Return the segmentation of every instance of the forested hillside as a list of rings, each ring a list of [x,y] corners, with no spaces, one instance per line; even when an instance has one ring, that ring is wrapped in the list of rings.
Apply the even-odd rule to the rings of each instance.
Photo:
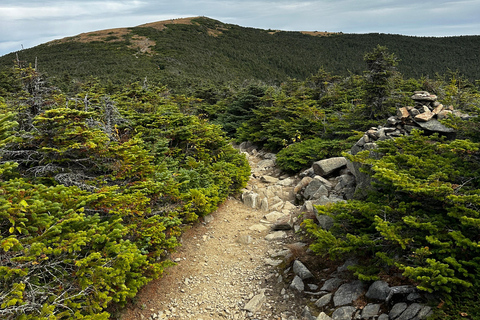
[[[362,54],[379,45],[388,47],[402,62],[398,70],[407,77],[435,77],[436,73],[443,74],[449,71],[458,71],[470,80],[480,79],[480,69],[478,63],[480,48],[480,36],[472,36],[436,38],[432,37],[415,37],[385,34],[326,34],[312,35],[299,32],[291,32],[245,28],[202,17],[169,21],[129,28],[108,30],[88,33],[48,43],[18,52],[19,58],[32,63],[37,59],[39,71],[47,73],[53,82],[74,89],[74,81],[83,81],[90,76],[117,84],[142,80],[146,77],[153,83],[158,81],[178,90],[192,90],[212,84],[231,82],[241,82],[246,79],[256,79],[272,84],[277,84],[291,78],[303,80],[321,68],[337,75],[361,74],[363,67]],[[9,68],[17,57],[13,53],[0,58],[0,66]]]
[[[423,136],[420,132],[382,144],[371,155],[368,151],[351,158],[370,167],[378,187],[369,197],[334,206],[317,208],[336,221],[333,230],[325,231],[312,221],[306,224],[313,250],[327,259],[346,259],[359,252],[366,253],[352,269],[356,277],[369,282],[392,274],[422,290],[438,293],[445,303],[437,311],[437,319],[460,318],[462,313],[478,316],[479,260],[479,123],[480,89],[475,77],[478,66],[465,63],[470,69],[465,74],[447,69],[461,69],[449,44],[472,40],[463,62],[474,57],[468,50],[478,47],[477,37],[430,39],[383,35],[332,35],[325,37],[242,28],[199,17],[190,24],[172,24],[161,30],[145,26],[129,29],[125,39],[112,33],[110,41],[83,42],[65,41],[19,52],[19,60],[10,55],[2,58],[7,65],[0,77],[0,316],[5,319],[113,319],[115,311],[133,299],[140,288],[172,265],[168,255],[179,245],[179,237],[189,224],[214,211],[228,196],[237,193],[251,175],[246,158],[232,147],[230,141],[249,141],[277,154],[277,162],[284,172],[297,173],[320,159],[344,154],[372,126],[380,126],[400,107],[407,106],[414,91],[429,90],[443,104],[470,115],[462,119],[451,114],[443,123],[457,130],[456,140]],[[424,70],[420,56],[406,63],[403,55],[415,40],[420,45],[430,42],[429,56],[438,59]],[[135,35],[147,37],[157,43],[144,53],[130,46]],[[381,38],[396,39],[388,49],[376,43]],[[420,73],[414,77],[398,71],[410,69]],[[421,76],[427,68],[433,73],[428,77]],[[438,64],[442,50],[445,64]],[[37,56],[38,70],[32,67]]]

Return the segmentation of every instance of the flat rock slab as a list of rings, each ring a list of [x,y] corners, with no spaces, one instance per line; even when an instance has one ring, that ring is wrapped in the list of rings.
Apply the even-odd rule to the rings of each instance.
[[[414,303],[407,307],[407,309],[396,319],[399,320],[410,320],[414,318],[419,312],[422,308],[422,305],[421,305],[417,303]]]
[[[378,314],[380,310],[381,305],[379,304],[367,304],[362,311],[361,317],[363,318],[361,319],[369,319],[378,316]]]
[[[344,167],[346,167],[347,163],[347,162],[346,158],[342,157],[333,157],[335,158],[324,159],[313,163],[312,167],[315,173],[316,174],[322,176],[327,176],[332,173]]]
[[[406,309],[407,308],[407,304],[403,302],[401,302],[396,304],[395,304],[390,311],[389,314],[390,319],[395,319],[399,317]]]
[[[359,298],[364,291],[364,284],[360,281],[353,281],[353,282],[342,284],[336,292],[333,299],[335,307],[342,306],[350,304],[354,301]]]
[[[291,215],[276,211],[272,211],[264,216],[265,219],[270,222],[275,222],[279,219],[286,218],[284,217],[288,217]]]
[[[268,229],[270,229],[264,224],[255,224],[251,226],[250,225],[249,230],[261,232],[266,231]]]
[[[245,305],[244,310],[254,313],[255,312],[259,309],[266,300],[266,298],[263,292],[261,293],[256,295]]]
[[[426,122],[417,122],[418,125],[423,129],[435,132],[446,133],[452,133],[456,131],[452,128],[447,127],[438,121],[439,120],[432,119],[430,121]]]
[[[321,289],[319,290],[323,291],[327,291],[330,292],[335,290],[340,287],[340,285],[344,282],[342,279],[338,278],[332,278],[327,280],[326,280]]]
[[[277,231],[270,234],[265,237],[265,240],[271,241],[272,240],[276,240],[285,239],[287,236],[286,232],[282,231]]]

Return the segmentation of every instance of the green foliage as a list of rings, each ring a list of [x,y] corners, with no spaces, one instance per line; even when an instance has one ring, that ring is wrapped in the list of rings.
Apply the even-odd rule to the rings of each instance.
[[[437,136],[423,136],[417,131],[411,135],[379,143],[379,148],[375,151],[382,155],[380,159],[369,157],[368,152],[360,153],[350,159],[371,166],[377,191],[369,196],[365,201],[351,201],[345,204],[338,204],[332,207],[319,207],[319,212],[334,217],[335,225],[330,231],[320,230],[312,222],[308,223],[309,230],[316,239],[312,249],[320,254],[329,254],[335,257],[351,255],[360,250],[365,254],[356,273],[359,278],[371,278],[372,274],[365,274],[360,270],[367,270],[366,266],[374,266],[379,270],[397,268],[403,271],[403,275],[417,285],[419,289],[431,292],[436,291],[450,293],[470,287],[477,282],[480,266],[477,262],[478,248],[479,215],[477,209],[479,201],[479,184],[476,178],[480,169],[478,159],[479,145],[468,140],[445,141]]]
[[[219,127],[189,113],[199,100],[165,94],[166,88],[131,86],[113,90],[112,96],[105,97],[106,89],[94,81],[75,97],[67,98],[60,93],[46,105],[42,99],[54,97],[38,93],[52,92],[43,84],[30,91],[29,81],[23,83],[22,90],[9,93],[6,102],[0,101],[2,111],[13,110],[0,116],[0,227],[0,247],[3,259],[0,268],[1,319],[109,319],[108,309],[112,304],[123,305],[147,282],[161,275],[170,262],[167,257],[177,247],[182,225],[210,213],[231,194],[245,186],[250,173],[248,161],[232,147]],[[16,74],[31,75],[33,79],[41,79],[34,70],[27,68]]]
[[[340,156],[343,151],[345,151],[352,146],[344,140],[325,140],[321,138],[314,138],[292,144],[283,149],[278,152],[276,163],[283,170],[289,172],[297,172],[311,166],[316,161],[326,158]]]

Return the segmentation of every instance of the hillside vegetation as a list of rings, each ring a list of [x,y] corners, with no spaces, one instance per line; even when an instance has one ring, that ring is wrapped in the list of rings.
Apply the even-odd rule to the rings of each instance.
[[[368,281],[395,275],[400,281],[437,294],[446,302],[437,311],[437,319],[458,319],[463,314],[478,315],[479,261],[479,175],[480,166],[479,83],[443,64],[431,65],[434,77],[410,77],[399,72],[406,60],[398,58],[395,44],[388,48],[367,42],[349,47],[345,41],[360,35],[332,35],[325,37],[242,28],[199,17],[184,24],[167,24],[112,31],[111,38],[89,43],[65,40],[21,52],[20,57],[37,56],[49,78],[20,59],[0,72],[0,311],[1,319],[113,319],[116,310],[132,300],[143,285],[161,275],[172,263],[168,256],[179,244],[179,238],[187,226],[215,210],[220,203],[243,188],[250,174],[247,160],[230,145],[231,140],[252,142],[277,154],[278,165],[286,172],[296,173],[320,159],[343,154],[369,127],[381,125],[398,107],[408,105],[413,91],[426,90],[436,95],[441,103],[470,114],[467,120],[452,116],[443,122],[457,130],[457,139],[449,141],[440,136],[424,137],[420,132],[381,144],[375,153],[364,152],[351,159],[368,165],[377,182],[369,197],[334,206],[318,207],[319,211],[334,218],[334,228],[325,231],[312,221],[306,223],[313,251],[329,259],[344,259],[364,253],[352,270],[357,278]],[[328,41],[337,42],[338,49],[359,63],[355,73],[328,71],[318,59],[307,60],[303,54],[320,54]],[[429,39],[383,35],[379,37],[421,41],[464,41],[476,37]],[[147,39],[156,43],[142,54],[130,44]],[[341,70],[349,69],[350,63],[335,60]],[[286,39],[300,41],[290,49],[285,47]],[[266,39],[279,40],[271,48]],[[445,61],[455,60],[452,54],[445,56]],[[224,83],[237,77],[238,83]],[[376,40],[380,35],[364,35]]]
[[[406,36],[386,34],[341,34],[313,35],[300,32],[292,32],[246,28],[203,17],[199,17],[148,24],[136,27],[93,32],[51,42],[18,52],[20,60],[34,62],[37,58],[39,70],[48,74],[53,82],[74,89],[72,82],[83,81],[90,77],[94,77],[117,84],[142,81],[147,77],[152,83],[160,82],[178,90],[194,89],[209,83],[241,82],[246,79],[256,79],[272,84],[277,84],[291,78],[303,80],[321,68],[337,75],[361,74],[363,67],[362,54],[379,45],[386,46],[402,60],[399,71],[407,77],[431,77],[451,71],[458,71],[470,80],[480,79],[480,68],[477,63],[480,46],[479,36],[448,37],[443,38]],[[13,53],[0,57],[0,66],[9,68],[17,57]]]

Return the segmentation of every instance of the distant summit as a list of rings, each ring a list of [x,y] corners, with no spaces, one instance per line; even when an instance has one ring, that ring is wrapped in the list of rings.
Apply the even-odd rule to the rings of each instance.
[[[147,23],[134,27],[99,30],[57,40],[17,52],[20,60],[31,63],[37,59],[40,71],[48,74],[51,79],[70,79],[81,82],[92,77],[117,84],[147,79],[184,90],[210,83],[235,83],[252,80],[275,84],[285,81],[290,78],[305,79],[322,68],[336,75],[361,74],[365,69],[363,55],[379,45],[385,46],[401,60],[398,70],[407,77],[433,76],[451,71],[458,71],[470,79],[480,79],[480,68],[477,57],[480,47],[480,36],[470,36],[439,38],[429,37],[418,37],[384,34],[347,34],[323,31],[293,31],[267,30],[243,27],[204,17],[191,17]],[[11,67],[17,56],[13,53],[0,57],[0,67]]]

